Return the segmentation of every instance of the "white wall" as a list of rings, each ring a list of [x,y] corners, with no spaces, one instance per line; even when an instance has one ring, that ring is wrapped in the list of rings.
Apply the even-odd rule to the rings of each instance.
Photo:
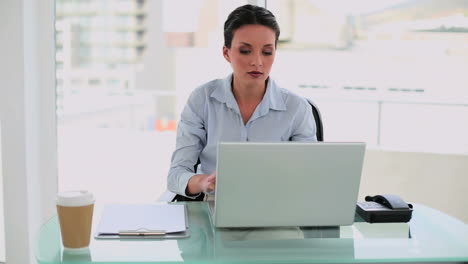
[[[55,213],[54,198],[57,188],[57,173],[55,105],[55,67],[54,22],[55,13],[53,0],[2,0],[0,4],[0,33],[2,37],[0,44],[0,110],[0,122],[2,126],[2,160],[3,190],[5,221],[5,250],[7,263],[35,263],[34,254],[37,233],[41,224]]]
[[[404,200],[411,202],[420,203],[437,209],[468,223],[468,155],[401,152],[376,150],[367,150],[366,153],[359,195],[359,200],[363,201],[366,195],[386,194],[387,193],[401,195]]]
[[[3,199],[3,195],[0,195],[0,262],[5,262],[5,239],[4,220],[4,212]],[[1,122],[0,124],[0,192],[2,192],[3,188],[2,158],[2,152],[1,131]]]

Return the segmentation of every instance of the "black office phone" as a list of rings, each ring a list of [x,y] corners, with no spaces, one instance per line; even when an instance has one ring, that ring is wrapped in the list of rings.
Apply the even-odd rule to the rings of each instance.
[[[409,222],[412,216],[413,209],[412,205],[407,203],[397,195],[389,194],[384,195],[368,196],[364,197],[366,202],[358,202],[357,204],[356,211],[366,222],[373,223],[407,222]]]

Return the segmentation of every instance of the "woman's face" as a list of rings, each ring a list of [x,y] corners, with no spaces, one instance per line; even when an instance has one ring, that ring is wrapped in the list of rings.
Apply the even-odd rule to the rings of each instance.
[[[225,58],[232,66],[234,74],[234,80],[239,82],[243,85],[251,86],[264,85],[265,81],[268,77],[275,58],[275,43],[276,37],[275,33],[271,28],[261,25],[245,25],[234,31],[234,35],[232,41],[230,50],[225,45],[223,48],[223,54]]]

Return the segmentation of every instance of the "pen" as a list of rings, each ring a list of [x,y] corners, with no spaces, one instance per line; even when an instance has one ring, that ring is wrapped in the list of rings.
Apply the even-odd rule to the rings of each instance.
[[[122,231],[117,234],[120,236],[161,236],[166,234],[166,232],[157,230],[151,231],[143,231],[145,232],[139,231],[134,231],[128,230],[130,231]]]

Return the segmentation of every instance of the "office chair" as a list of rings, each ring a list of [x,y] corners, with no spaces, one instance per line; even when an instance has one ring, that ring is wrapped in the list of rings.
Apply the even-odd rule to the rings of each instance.
[[[312,109],[312,111],[316,125],[316,135],[317,141],[322,142],[323,142],[324,137],[323,134],[323,125],[321,116],[320,111],[319,111],[317,106],[309,99],[307,99],[308,102]]]
[[[323,142],[323,127],[321,115],[319,111],[317,106],[310,100],[306,99],[310,105],[312,109],[312,111],[316,125],[316,135],[317,141],[322,142]],[[201,193],[199,196],[193,199],[186,197],[177,194],[172,200],[172,202],[179,201],[203,201],[205,194]],[[200,163],[200,162],[199,158],[197,162],[194,166],[194,173],[198,172],[197,171],[197,168]]]

